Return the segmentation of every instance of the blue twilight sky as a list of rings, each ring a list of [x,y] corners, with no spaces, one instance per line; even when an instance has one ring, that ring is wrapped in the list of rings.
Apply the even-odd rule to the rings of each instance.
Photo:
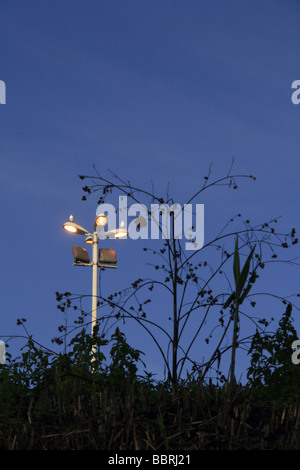
[[[91,228],[97,206],[97,196],[83,203],[79,174],[93,174],[93,162],[99,170],[109,169],[139,185],[151,189],[151,181],[162,194],[168,185],[175,201],[182,204],[201,185],[212,161],[214,177],[224,176],[235,156],[235,173],[256,175],[256,182],[244,180],[237,191],[214,190],[197,202],[205,204],[205,241],[215,234],[231,216],[239,212],[256,224],[280,215],[283,232],[293,227],[299,230],[300,108],[291,102],[292,82],[300,78],[300,33],[299,28],[300,6],[297,0],[215,0],[211,1],[181,0],[85,0],[0,0],[0,79],[6,83],[6,104],[0,106],[1,258],[1,293],[0,338],[23,332],[15,323],[18,317],[27,317],[27,328],[41,344],[52,347],[51,338],[57,335],[57,326],[63,323],[62,313],[56,308],[55,291],[90,294],[91,271],[73,267],[71,245],[82,243],[62,231],[62,225],[72,212],[77,223]],[[119,270],[105,273],[101,287],[104,292],[122,288],[149,270],[140,241],[105,241],[107,247],[116,247]],[[279,293],[289,294],[299,291],[299,272],[293,268],[286,272],[274,267],[268,286]],[[139,329],[131,324],[128,332],[130,343],[146,351],[149,370],[161,374],[160,363],[151,345],[143,338]],[[10,341],[11,353],[23,342]],[[195,354],[202,355],[202,344],[196,344]],[[298,245],[290,256],[299,256]],[[279,316],[283,310],[280,306],[273,314]],[[296,325],[300,325],[295,312]]]

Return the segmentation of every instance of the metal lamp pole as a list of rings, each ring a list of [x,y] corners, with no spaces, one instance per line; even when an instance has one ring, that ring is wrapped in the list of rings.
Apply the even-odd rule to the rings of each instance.
[[[96,218],[94,224],[94,232],[90,234],[90,232],[73,221],[73,217],[71,214],[69,221],[63,224],[63,228],[70,233],[84,235],[86,236],[86,243],[92,243],[92,263],[91,263],[86,250],[79,247],[73,246],[74,261],[73,265],[80,266],[92,266],[92,311],[91,334],[92,340],[96,332],[95,328],[97,324],[98,288],[98,266],[105,268],[116,268],[115,250],[99,250],[107,252],[99,265],[98,252],[99,235],[102,238],[122,238],[127,236],[128,232],[123,227],[111,230],[100,235],[97,228],[101,231],[107,223],[107,217],[103,214],[99,214]],[[92,361],[97,350],[96,345],[92,345]]]
[[[92,339],[95,333],[95,328],[97,323],[97,319],[98,287],[98,235],[96,231],[94,231],[92,241],[93,246],[92,247],[92,316],[91,331]],[[97,348],[94,344],[91,352],[95,353]]]

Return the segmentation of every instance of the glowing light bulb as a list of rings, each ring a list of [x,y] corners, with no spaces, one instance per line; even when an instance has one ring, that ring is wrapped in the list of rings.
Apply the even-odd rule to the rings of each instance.
[[[95,225],[97,226],[99,225],[101,226],[105,226],[107,223],[107,217],[105,215],[101,214],[98,216],[97,217],[95,221]]]
[[[66,224],[62,227],[66,230],[72,233],[76,233],[77,232],[77,228],[71,225]]]

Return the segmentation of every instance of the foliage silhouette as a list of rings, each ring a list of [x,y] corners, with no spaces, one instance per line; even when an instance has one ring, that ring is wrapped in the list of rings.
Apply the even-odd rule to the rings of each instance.
[[[280,320],[277,330],[273,333],[262,333],[257,330],[252,340],[249,354],[251,357],[251,363],[247,375],[249,387],[259,396],[263,397],[269,401],[295,398],[300,388],[300,368],[292,362],[292,345],[294,341],[298,339],[297,332],[293,325],[292,314],[292,305],[288,303],[286,309]]]
[[[278,259],[277,253],[298,243],[294,229],[282,234],[276,230],[277,218],[254,226],[246,219],[241,229],[232,229],[231,224],[242,218],[239,214],[230,220],[215,238],[205,243],[202,249],[187,255],[180,241],[171,229],[170,238],[158,241],[158,249],[147,246],[143,250],[154,257],[154,277],[149,279],[137,278],[128,288],[98,298],[99,320],[94,336],[85,333],[92,312],[83,305],[90,296],[56,292],[58,308],[65,317],[73,310],[75,317],[71,328],[66,320],[58,329],[59,335],[52,341],[63,350],[59,352],[43,348],[27,331],[24,318],[17,321],[25,330],[26,345],[21,349],[21,356],[14,359],[7,353],[7,364],[0,367],[0,449],[74,449],[136,450],[263,449],[298,449],[300,410],[298,396],[300,373],[291,360],[291,345],[297,335],[292,323],[291,311],[299,307],[277,293],[269,295],[288,306],[275,333],[267,331],[272,319],[262,317],[256,310],[254,286],[261,272],[272,261],[294,262]],[[169,196],[163,198],[151,191],[136,187],[114,175],[105,178],[95,170],[95,176],[80,176],[90,183],[83,187],[84,198],[100,192],[99,204],[118,191],[137,203],[152,201],[165,205],[173,202]],[[138,372],[147,365],[141,359],[144,353],[128,344],[118,325],[122,321],[134,321],[149,335],[160,352],[166,372],[165,380],[155,381],[150,371]],[[256,179],[251,175],[232,175],[232,166],[227,175],[211,182],[211,169],[202,186],[186,203],[191,203],[205,191],[221,185],[236,191],[239,178]],[[237,349],[246,347],[250,358],[246,387],[234,380]],[[163,294],[169,305],[170,328],[151,317],[151,307]],[[200,361],[192,348],[196,343],[202,348],[204,344],[213,345],[206,358]],[[230,351],[229,384],[221,368],[221,359]],[[248,333],[245,322],[248,317],[254,326],[253,334]],[[209,259],[209,249],[219,255]],[[158,338],[157,331],[165,336],[166,342]],[[184,333],[189,333],[187,343],[183,342]],[[214,326],[205,328],[209,318]],[[226,341],[232,327],[232,340]],[[246,260],[241,270],[241,260],[244,256]],[[172,224],[176,215],[171,211]],[[186,366],[186,378],[182,377]]]
[[[117,291],[106,297],[99,295],[99,328],[104,338],[110,325],[120,320],[126,321],[133,320],[149,335],[160,352],[167,379],[176,387],[185,370],[196,376],[200,373],[202,377],[215,373],[218,380],[227,380],[220,367],[222,357],[232,349],[231,362],[229,372],[233,381],[236,358],[236,351],[239,346],[247,347],[251,339],[251,335],[237,338],[247,317],[259,330],[262,323],[267,324],[268,320],[244,311],[246,302],[249,309],[255,308],[254,293],[249,298],[249,292],[259,277],[259,271],[265,268],[269,263],[277,261],[289,263],[294,261],[278,259],[277,251],[288,249],[299,242],[295,235],[295,228],[283,234],[276,230],[277,219],[252,226],[247,218],[240,229],[230,230],[230,226],[241,218],[241,214],[231,217],[229,221],[216,237],[205,243],[202,248],[187,254],[184,250],[182,240],[174,234],[174,224],[175,212],[169,205],[175,203],[168,193],[166,199],[150,191],[133,185],[110,172],[108,178],[101,175],[94,166],[95,175],[89,176],[81,175],[80,179],[86,179],[88,184],[82,187],[84,194],[83,199],[100,193],[98,204],[104,203],[107,197],[112,197],[117,193],[147,207],[147,202],[154,202],[170,209],[171,228],[169,237],[157,241],[157,249],[145,245],[144,250],[154,256],[155,261],[151,264],[155,272],[155,276],[149,279],[138,278],[127,288]],[[238,180],[245,178],[256,180],[252,175],[232,174],[232,165],[227,175],[212,181],[210,168],[202,186],[188,199],[187,204],[191,204],[205,191],[221,186],[236,190],[238,186]],[[85,296],[72,296],[58,293],[59,307],[63,310],[71,306],[80,312],[77,322],[86,324],[90,313],[82,308],[82,302]],[[155,321],[151,313],[151,304],[158,298],[165,298],[170,310],[166,315],[172,325],[171,329],[165,326],[165,322]],[[211,346],[213,336],[215,346],[202,361],[197,360],[192,350],[198,344]],[[234,257],[235,290],[231,287],[230,276],[227,272],[228,262]],[[243,271],[239,272],[237,264],[245,249],[249,250]],[[231,344],[226,343],[229,330],[233,327],[233,340]],[[151,213],[149,210],[146,223],[150,224]],[[104,307],[110,309],[110,313],[103,315]],[[235,250],[232,249],[231,239],[235,239]],[[283,301],[283,297],[277,294],[273,296]],[[215,257],[210,259],[211,248]],[[214,323],[209,332],[207,325]],[[162,233],[164,229],[160,224],[159,229]],[[196,260],[201,252],[201,260]],[[191,322],[197,326],[190,327]]]
[[[251,259],[255,249],[255,245],[252,249],[243,267],[242,271],[240,271],[240,259],[238,245],[238,238],[236,238],[234,257],[233,268],[235,284],[235,291],[227,300],[224,305],[224,310],[228,307],[233,300],[234,302],[234,321],[233,332],[232,351],[231,362],[230,375],[230,379],[232,383],[236,380],[235,377],[235,362],[236,350],[238,345],[237,341],[238,337],[239,323],[239,306],[241,305],[248,294],[252,286],[252,285],[249,281],[247,285],[244,290],[244,288],[249,272]]]
[[[68,353],[52,354],[40,347],[30,337],[23,351],[20,361],[10,359],[8,364],[0,368],[0,449],[5,450],[83,450],[92,449],[113,451],[120,450],[142,450],[161,451],[245,449],[298,449],[300,434],[298,423],[300,411],[296,388],[288,398],[280,394],[271,396],[275,404],[257,398],[256,386],[253,382],[254,398],[251,387],[234,384],[229,393],[228,385],[219,386],[189,377],[187,381],[179,381],[176,394],[168,382],[154,383],[151,378],[138,376],[136,365],[140,358],[140,352],[133,349],[126,342],[125,336],[117,329],[111,337],[111,363],[104,365],[104,355],[99,351],[99,366],[95,371],[90,362],[91,338],[82,331],[68,345]],[[270,337],[265,344],[270,345],[274,340],[280,345],[294,333],[287,311],[282,322],[281,331]],[[253,351],[254,361],[258,362],[257,353],[261,354],[257,340]],[[278,365],[274,364],[273,379]]]

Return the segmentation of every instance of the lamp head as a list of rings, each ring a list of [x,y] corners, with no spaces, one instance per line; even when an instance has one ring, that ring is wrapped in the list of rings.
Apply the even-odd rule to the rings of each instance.
[[[67,231],[71,233],[77,233],[77,228],[72,225],[68,223],[65,223],[63,226],[63,228]]]
[[[129,232],[125,230],[120,228],[121,229],[117,229],[114,235],[114,238],[122,238],[127,237],[128,233]]]
[[[94,229],[102,230],[103,228],[107,223],[107,216],[104,214],[98,214],[96,217],[94,224]]]
[[[63,227],[64,229],[69,232],[84,235],[89,235],[90,233],[84,228],[77,224],[72,221],[69,221],[65,223],[64,222]]]
[[[114,236],[114,238],[123,238],[127,236],[128,235],[128,231],[124,228],[125,226],[125,225],[124,221],[121,221],[120,228],[116,229]]]
[[[93,239],[92,235],[88,235],[85,240],[85,243],[88,244],[93,244]]]

